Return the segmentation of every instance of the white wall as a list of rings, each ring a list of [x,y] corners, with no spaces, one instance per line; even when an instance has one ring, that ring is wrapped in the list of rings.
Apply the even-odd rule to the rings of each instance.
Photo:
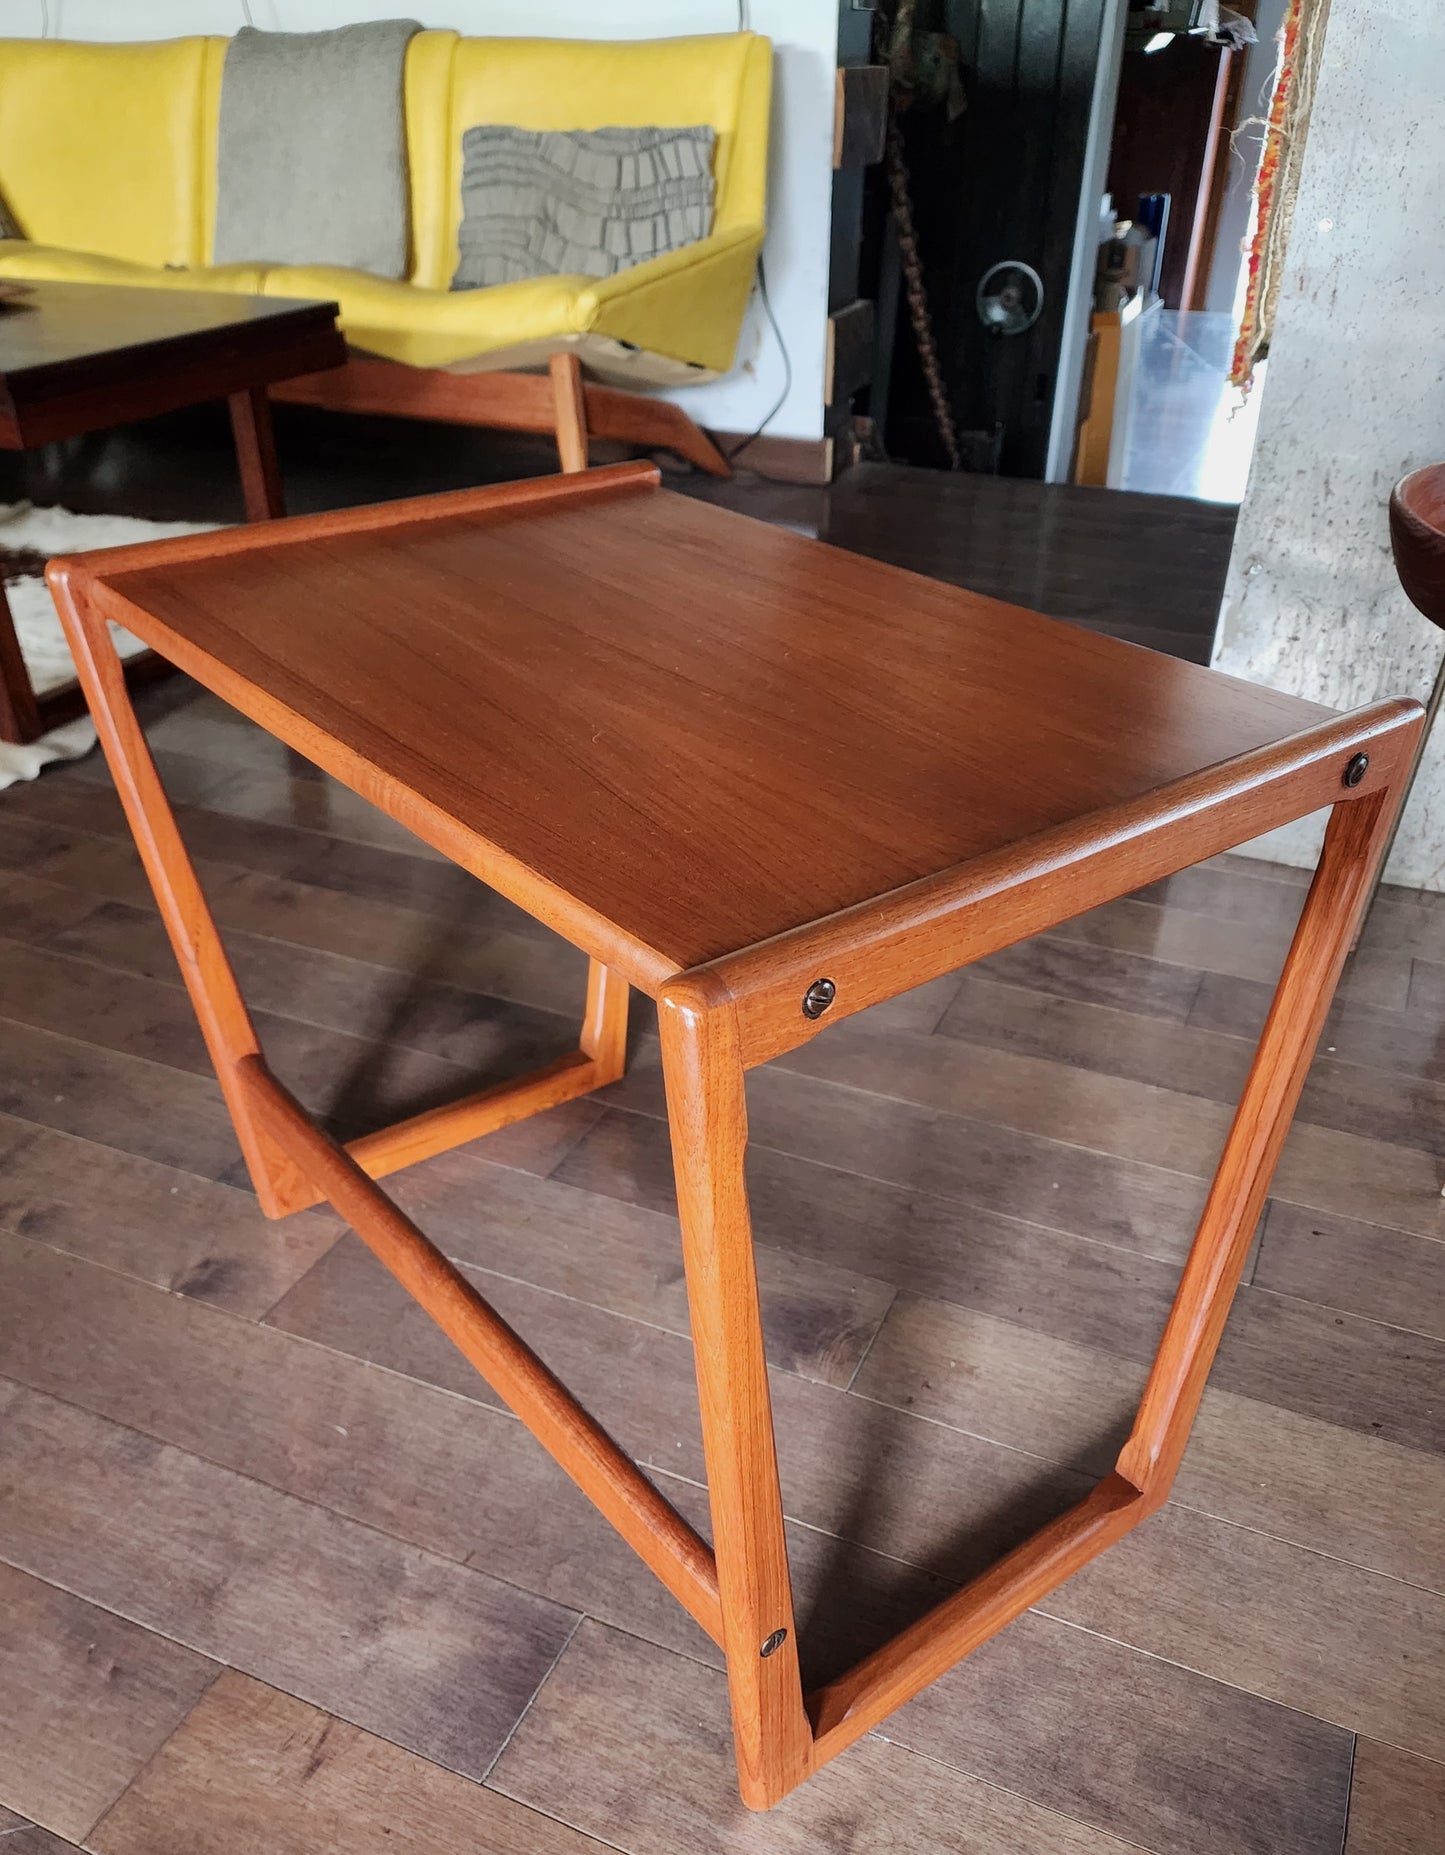
[[[599,0],[248,0],[253,23],[265,29],[318,30],[362,19],[406,16],[472,34],[630,38],[731,31],[741,23],[772,38],[775,50],[768,236],[764,254],[769,296],[792,362],[792,390],[767,429],[774,435],[815,439],[822,431],[837,0],[616,0],[604,7]],[[101,40],[142,39],[201,33],[231,33],[246,21],[244,0],[47,0],[51,36]],[[780,394],[785,372],[776,339],[765,323],[755,289],[732,374],[713,384],[672,393],[701,423],[725,431],[750,431],[761,422]],[[0,36],[39,36],[45,9],[41,0],[0,0]]]
[[[1426,696],[1442,653],[1442,635],[1407,603],[1394,575],[1385,514],[1390,487],[1409,469],[1445,458],[1445,246],[1439,219],[1445,191],[1445,114],[1439,105],[1445,60],[1445,7],[1432,0],[1332,0],[1255,450],[1226,589],[1216,665],[1246,677],[1345,709],[1396,695]],[[1396,881],[1445,889],[1445,732],[1443,725],[1430,745],[1389,872]],[[1294,826],[1263,841],[1264,852],[1298,864],[1312,860],[1320,834],[1313,824]]]

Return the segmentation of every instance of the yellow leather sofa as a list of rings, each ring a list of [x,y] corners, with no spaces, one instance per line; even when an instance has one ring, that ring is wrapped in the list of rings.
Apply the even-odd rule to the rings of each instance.
[[[389,281],[337,267],[210,263],[215,218],[217,129],[226,38],[198,37],[130,44],[0,39],[0,196],[25,238],[0,240],[0,277],[136,284],[336,300],[347,341],[362,356],[458,377],[452,393],[372,363],[288,396],[324,403],[542,429],[530,415],[489,417],[486,410],[531,404],[525,389],[463,385],[463,377],[536,366],[555,355],[575,355],[593,378],[618,386],[660,386],[712,378],[730,368],[763,234],[771,62],[769,41],[749,33],[632,42],[469,38],[435,29],[412,38],[405,65],[405,112],[411,195],[411,259],[407,280]],[[447,288],[457,262],[462,132],[489,121],[539,129],[710,123],[716,131],[714,223],[707,239],[609,278],[547,277],[457,293]],[[588,411],[607,435],[627,436],[616,395],[588,386]],[[670,425],[677,409],[649,402]]]

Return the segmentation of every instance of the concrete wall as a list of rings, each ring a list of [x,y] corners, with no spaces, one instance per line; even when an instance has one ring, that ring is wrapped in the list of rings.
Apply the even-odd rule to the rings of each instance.
[[[792,362],[792,388],[768,430],[773,435],[816,439],[822,432],[837,0],[616,0],[604,7],[595,0],[250,0],[251,20],[262,29],[317,30],[363,19],[404,16],[473,34],[631,38],[731,31],[741,22],[773,39],[775,54],[768,236],[764,255],[771,302]],[[134,40],[200,33],[232,33],[246,21],[242,0],[48,0],[50,36],[103,40]],[[776,339],[766,325],[755,289],[732,374],[714,384],[670,393],[703,424],[722,430],[750,431],[762,420],[781,392],[785,372]],[[40,36],[44,10],[40,0],[0,0],[0,36]]]
[[[1226,588],[1216,667],[1343,708],[1394,695],[1428,693],[1445,641],[1405,600],[1393,573],[1386,522],[1388,490],[1405,471],[1445,457],[1445,240],[1440,227],[1445,189],[1445,112],[1441,108],[1441,74],[1445,69],[1445,6],[1413,0],[1333,0],[1253,463]],[[1445,889],[1445,731],[1443,726],[1429,751],[1390,864],[1390,877],[1404,883]],[[1312,820],[1260,841],[1259,852],[1293,863],[1312,862],[1321,828]]]

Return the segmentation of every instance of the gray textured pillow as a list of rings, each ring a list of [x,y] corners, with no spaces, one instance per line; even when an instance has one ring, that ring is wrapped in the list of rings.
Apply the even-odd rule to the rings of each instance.
[[[543,132],[488,124],[463,133],[462,221],[453,290],[478,288],[546,275],[585,274],[602,278],[705,237],[711,229],[714,195],[712,168],[715,133],[710,126],[674,128],[615,127],[589,131]]]

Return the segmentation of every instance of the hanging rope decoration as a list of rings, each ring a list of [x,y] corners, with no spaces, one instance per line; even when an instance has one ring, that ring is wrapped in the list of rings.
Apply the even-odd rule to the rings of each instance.
[[[1255,185],[1256,221],[1249,255],[1246,300],[1229,376],[1230,383],[1249,391],[1256,362],[1267,354],[1274,323],[1297,194],[1305,139],[1311,112],[1328,11],[1328,0],[1290,0],[1280,34],[1281,53],[1269,111],[1267,130]]]
[[[887,165],[893,215],[897,226],[901,263],[912,328],[938,433],[952,470],[960,470],[962,461],[947,393],[943,381],[919,255],[901,133],[895,120],[890,122],[887,140]]]

